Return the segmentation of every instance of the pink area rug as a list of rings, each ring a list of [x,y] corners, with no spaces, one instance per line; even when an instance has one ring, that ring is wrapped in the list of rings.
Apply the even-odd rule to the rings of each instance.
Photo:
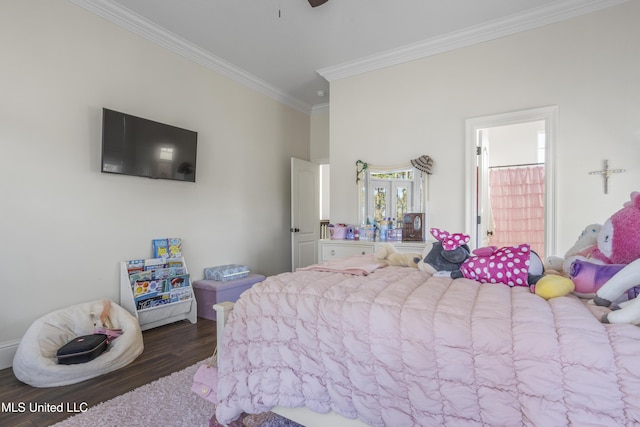
[[[216,425],[210,422],[215,412],[213,404],[204,400],[191,391],[193,377],[199,365],[206,361],[202,361],[181,371],[176,372],[125,394],[90,408],[85,412],[76,415],[54,425],[54,427],[135,427],[139,426],[150,427],[208,427]],[[241,420],[233,424],[234,427],[302,427],[298,424],[272,413],[252,415],[244,415]]]
[[[197,368],[201,362],[182,370],[159,379],[120,396],[92,407],[85,412],[74,416],[56,424],[55,427],[133,427],[137,426],[178,427],[209,427],[209,421],[215,412],[213,404],[199,397],[191,391],[192,380]]]

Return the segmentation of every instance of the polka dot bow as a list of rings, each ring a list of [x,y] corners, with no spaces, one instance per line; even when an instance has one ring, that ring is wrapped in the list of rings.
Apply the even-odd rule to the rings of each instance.
[[[471,236],[461,233],[450,234],[449,232],[441,230],[437,228],[431,228],[431,233],[437,240],[441,242],[444,250],[453,250],[469,242]]]

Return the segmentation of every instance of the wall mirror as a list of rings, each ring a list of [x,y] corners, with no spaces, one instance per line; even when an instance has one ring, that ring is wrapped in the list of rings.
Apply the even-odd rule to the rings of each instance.
[[[414,161],[404,164],[392,166],[376,166],[368,164],[359,160],[356,164],[356,180],[358,191],[358,217],[359,225],[372,225],[384,220],[401,221],[405,213],[424,213],[426,223],[427,213],[428,187],[428,173],[423,170],[427,167],[419,164],[413,165]]]

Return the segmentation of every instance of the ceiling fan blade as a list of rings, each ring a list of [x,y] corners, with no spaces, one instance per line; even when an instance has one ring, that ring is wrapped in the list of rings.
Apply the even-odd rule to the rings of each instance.
[[[327,2],[329,0],[308,0],[311,7],[316,7],[321,5]]]

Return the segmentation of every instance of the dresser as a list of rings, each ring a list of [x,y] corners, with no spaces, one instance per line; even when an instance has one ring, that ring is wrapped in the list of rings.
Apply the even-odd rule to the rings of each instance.
[[[319,262],[324,262],[329,260],[348,256],[374,254],[383,244],[392,244],[399,252],[408,253],[416,253],[421,254],[427,242],[398,242],[390,241],[386,242],[372,241],[340,240],[335,240],[323,239],[319,241],[319,248],[318,252],[319,256]]]

